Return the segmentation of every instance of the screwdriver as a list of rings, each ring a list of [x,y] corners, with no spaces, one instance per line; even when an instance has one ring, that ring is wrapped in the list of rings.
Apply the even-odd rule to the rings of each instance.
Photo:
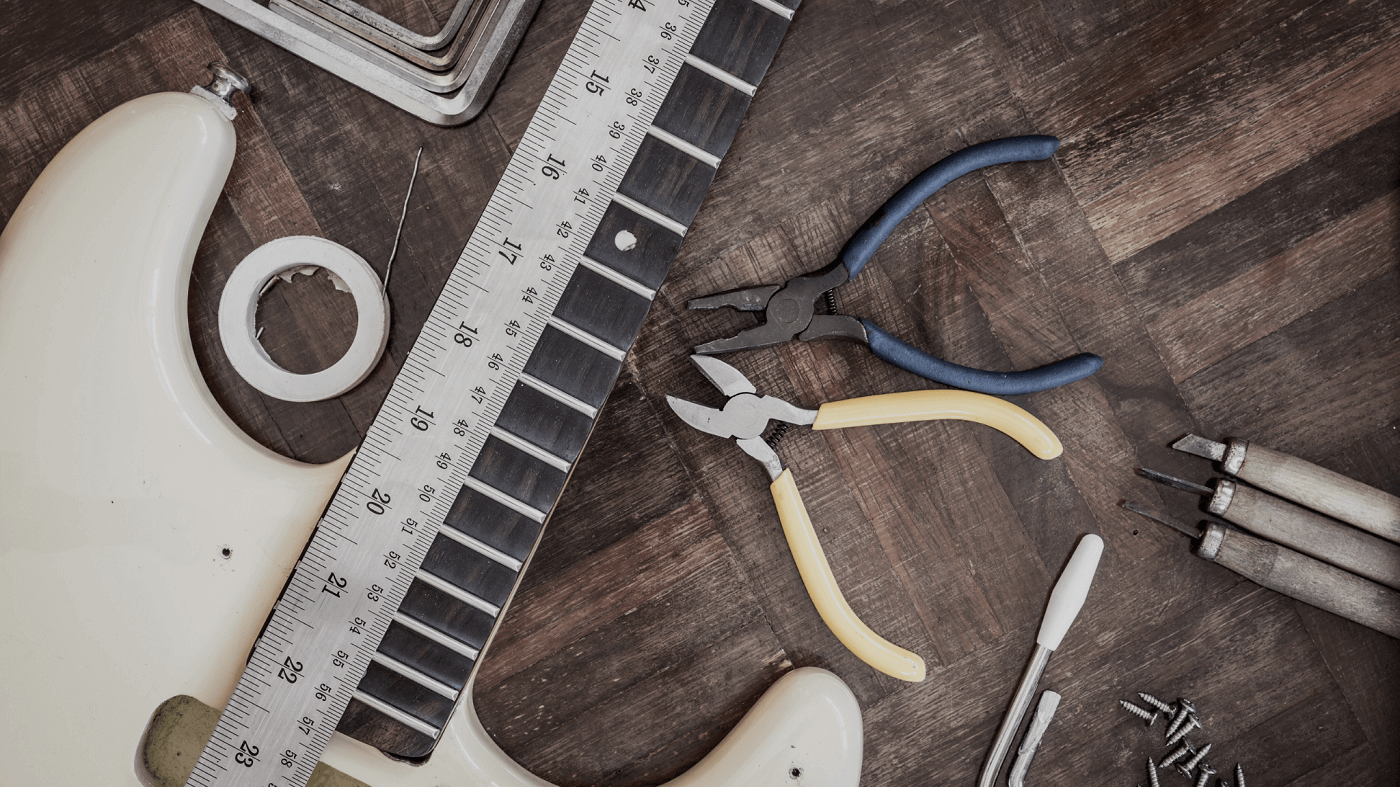
[[[1301,459],[1238,439],[1222,443],[1189,434],[1173,444],[1172,448],[1221,463],[1222,473],[1237,477],[1263,489],[1392,541],[1400,543],[1400,498],[1386,493]]]
[[[978,787],[994,787],[1002,765],[1038,687],[1038,683],[1053,652],[1057,650],[1084,603],[1093,580],[1103,549],[1103,538],[1094,534],[1086,534],[1082,538],[1052,590],[1038,633],[1031,659],[1013,695],[1012,702],[1000,726],[978,780]]]
[[[1400,589],[1400,545],[1388,541],[1245,485],[1222,479],[1217,481],[1214,489],[1141,467],[1138,474],[1160,483],[1209,498],[1208,511],[1255,534],[1393,588]]]
[[[1205,531],[1200,531],[1168,516],[1155,513],[1135,503],[1124,501],[1121,505],[1126,509],[1173,528],[1199,541],[1195,551],[1198,557],[1221,565],[1265,587],[1381,632],[1393,638],[1400,639],[1400,593],[1300,553],[1214,522],[1208,522]]]

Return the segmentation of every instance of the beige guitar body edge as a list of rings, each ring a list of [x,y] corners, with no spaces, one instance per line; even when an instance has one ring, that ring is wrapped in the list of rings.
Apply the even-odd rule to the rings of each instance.
[[[287,460],[252,441],[221,411],[198,371],[188,332],[188,284],[195,251],[233,159],[233,126],[209,99],[191,94],[165,93],[138,98],[101,117],[69,143],[39,177],[0,236],[0,645],[0,784],[126,787],[148,780],[138,766],[142,736],[157,706],[183,693],[219,709],[226,705],[260,628],[349,460],[318,466]],[[783,676],[713,752],[671,784],[681,787],[795,784],[852,787],[858,783],[863,738],[858,705],[846,685],[828,671],[806,668]],[[461,703],[433,757],[420,768],[401,764],[341,735],[334,736],[323,761],[375,787],[455,785],[546,786],[500,751],[481,725],[469,700]]]

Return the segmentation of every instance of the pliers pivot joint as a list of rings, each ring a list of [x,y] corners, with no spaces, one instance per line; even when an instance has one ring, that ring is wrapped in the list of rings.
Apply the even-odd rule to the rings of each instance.
[[[1083,353],[1036,369],[1005,373],[975,369],[944,361],[907,344],[865,319],[837,314],[817,314],[818,299],[855,277],[897,225],[937,190],[958,177],[989,165],[1050,158],[1060,143],[1050,136],[1026,136],[995,140],[971,146],[934,164],[897,192],[851,238],[835,261],[819,271],[795,277],[782,284],[744,288],[689,300],[687,308],[701,310],[731,308],[746,312],[764,312],[764,323],[731,336],[697,346],[695,353],[709,355],[763,347],[795,339],[806,341],[828,338],[847,338],[867,345],[876,356],[914,374],[946,385],[989,394],[1010,395],[1041,391],[1081,379],[1097,371],[1104,361],[1099,356]]]
[[[804,409],[777,398],[758,394],[751,382],[731,366],[713,357],[692,355],[693,363],[728,399],[719,410],[672,396],[666,398],[673,411],[690,426],[725,439],[735,439],[738,446],[765,466],[771,480],[770,487],[783,529],[799,573],[818,612],[842,643],[863,660],[887,674],[916,683],[925,677],[925,665],[920,657],[885,640],[866,626],[849,606],[837,585],[791,473],[762,435],[771,421],[811,426],[815,431],[873,424],[945,419],[967,420],[986,424],[1011,436],[1038,457],[1049,460],[1061,454],[1062,445],[1052,431],[1032,415],[1006,400],[967,391],[925,390],[825,403],[817,410]]]

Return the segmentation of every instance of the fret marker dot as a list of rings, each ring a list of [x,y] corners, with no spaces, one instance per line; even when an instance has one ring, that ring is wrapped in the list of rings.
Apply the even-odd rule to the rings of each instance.
[[[622,251],[629,251],[635,248],[637,244],[637,239],[634,234],[626,230],[621,230],[615,237],[614,241],[617,248]]]

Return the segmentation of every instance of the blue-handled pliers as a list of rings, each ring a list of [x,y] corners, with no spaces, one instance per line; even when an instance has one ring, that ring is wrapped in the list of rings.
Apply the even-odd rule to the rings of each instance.
[[[973,145],[934,164],[902,188],[873,215],[847,243],[835,262],[822,270],[793,278],[782,284],[745,288],[690,300],[686,306],[691,309],[733,308],[740,311],[764,312],[766,322],[726,339],[716,340],[694,348],[697,354],[711,355],[766,346],[797,338],[804,341],[841,336],[867,344],[876,356],[914,374],[950,386],[993,395],[1014,395],[1046,390],[1085,378],[1102,367],[1103,358],[1086,352],[1033,370],[1005,373],[975,369],[944,361],[901,341],[868,320],[837,314],[831,290],[856,276],[901,221],[938,190],[960,176],[990,165],[1048,159],[1060,145],[1056,137],[1036,135],[1006,138]],[[817,300],[824,300],[828,314],[816,313]]]

